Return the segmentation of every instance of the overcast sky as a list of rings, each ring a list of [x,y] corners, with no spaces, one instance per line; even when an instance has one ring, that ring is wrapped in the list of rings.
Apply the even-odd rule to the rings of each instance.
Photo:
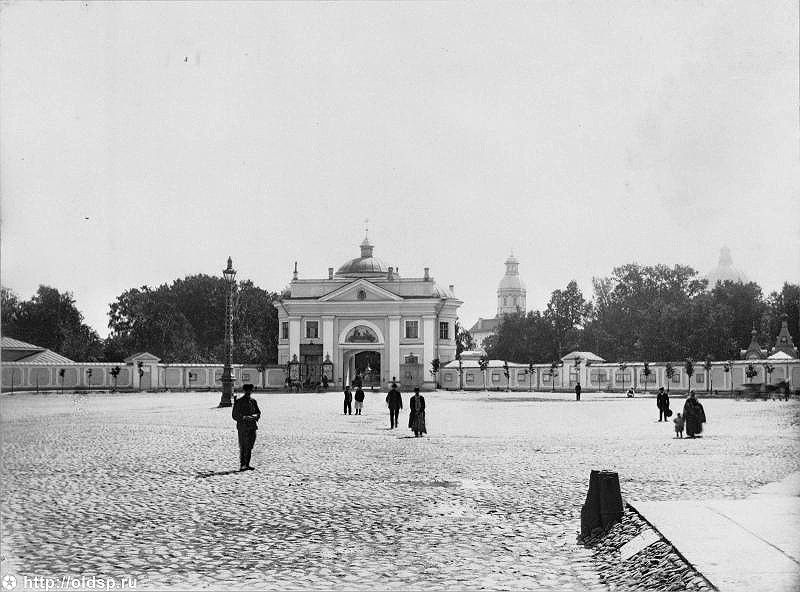
[[[2,196],[2,283],[27,300],[41,283],[72,292],[88,323],[106,336],[108,304],[127,288],[165,283],[195,273],[219,274],[230,254],[239,277],[276,291],[288,284],[294,260],[303,278],[320,277],[357,254],[367,217],[376,255],[408,277],[421,275],[425,266],[441,285],[455,284],[465,325],[495,314],[497,286],[510,250],[518,256],[531,310],[544,308],[551,292],[575,278],[589,298],[592,276],[608,276],[614,266],[630,262],[688,264],[705,273],[716,265],[721,246],[729,245],[735,265],[768,292],[800,279],[800,177],[798,173],[798,11],[796,2],[584,2],[501,3],[165,3],[3,3],[0,24],[0,189]]]

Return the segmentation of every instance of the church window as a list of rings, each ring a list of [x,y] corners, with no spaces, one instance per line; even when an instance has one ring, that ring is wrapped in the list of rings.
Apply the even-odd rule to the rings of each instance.
[[[439,322],[439,338],[445,340],[449,339],[449,322]]]
[[[287,322],[281,322],[281,339],[288,339],[289,337],[289,323]]]
[[[306,321],[306,338],[318,338],[319,334],[319,325],[318,321]]]
[[[405,339],[419,339],[419,322],[416,320],[406,320],[405,323]]]

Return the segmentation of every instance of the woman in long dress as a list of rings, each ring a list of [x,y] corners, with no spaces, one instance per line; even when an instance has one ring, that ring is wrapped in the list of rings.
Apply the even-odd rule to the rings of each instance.
[[[415,394],[411,397],[409,407],[410,411],[409,416],[409,427],[414,433],[415,437],[419,437],[426,433],[425,416],[425,398],[419,394],[419,387],[414,387]]]
[[[695,391],[691,389],[689,397],[684,404],[683,412],[683,416],[685,420],[685,428],[689,438],[694,438],[696,434],[702,433],[702,424],[706,422],[706,418],[702,404],[696,398]]]

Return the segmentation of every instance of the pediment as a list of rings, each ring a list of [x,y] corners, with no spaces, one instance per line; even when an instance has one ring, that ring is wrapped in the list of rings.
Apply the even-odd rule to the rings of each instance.
[[[401,297],[369,281],[362,278],[352,282],[320,298],[319,301],[326,302],[393,302],[402,301]]]

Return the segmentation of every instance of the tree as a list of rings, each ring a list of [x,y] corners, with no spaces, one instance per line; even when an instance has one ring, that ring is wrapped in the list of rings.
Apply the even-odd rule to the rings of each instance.
[[[526,314],[520,313],[505,315],[493,335],[484,340],[484,346],[489,356],[494,359],[501,359],[523,363],[530,360],[546,360],[556,358],[557,350],[553,336],[552,327],[539,311],[531,311]]]
[[[437,375],[440,369],[440,362],[439,358],[434,358],[436,359],[431,360],[430,365],[431,363],[431,368],[430,372],[434,379],[434,383],[438,389],[438,384]]]
[[[529,392],[533,391],[532,390],[532,377],[535,371],[534,364],[533,362],[529,362],[528,366],[529,384]]]
[[[734,390],[733,387],[733,376],[732,371],[733,363],[729,360],[724,363],[723,368],[725,373],[728,374],[730,381],[730,391],[732,395]]]
[[[752,363],[749,363],[745,370],[745,374],[751,385],[752,383],[752,378],[756,377],[758,373],[757,369],[756,369]]]
[[[510,373],[509,366],[507,361],[504,361],[503,366],[504,374],[507,382],[506,391],[508,392],[510,388]]]
[[[771,386],[771,375],[774,370],[774,366],[768,362],[764,364],[765,375],[767,376],[767,384]]]
[[[674,375],[675,375],[675,370],[671,363],[667,362],[665,366],[665,375],[667,379],[667,391],[669,394],[670,388],[670,384]]]
[[[619,364],[619,368],[622,378],[622,390],[625,390],[625,383],[626,375],[627,363],[623,362]]]
[[[649,377],[652,373],[649,362],[645,361],[643,365],[642,375],[644,376],[644,392],[647,393],[647,386],[649,381]]]
[[[116,366],[111,369],[110,373],[113,379],[114,386],[112,392],[116,392],[117,388],[117,385],[118,377],[122,369],[118,366]]]
[[[482,356],[478,361],[479,367],[483,375],[484,390],[486,390],[486,371],[489,364],[489,360],[487,356]]]
[[[60,389],[62,395],[63,393],[63,386],[65,374],[65,369],[61,368],[58,373],[60,384]]]
[[[553,393],[555,389],[555,379],[558,375],[557,369],[559,366],[559,361],[552,361],[550,365],[551,387]]]
[[[577,347],[579,340],[579,332],[590,317],[591,305],[586,302],[575,280],[569,282],[564,290],[555,290],[552,294],[543,317],[551,324],[556,348],[556,356],[560,358],[565,354],[567,349],[573,349]]]
[[[713,389],[711,369],[712,371],[712,360],[708,356],[703,365],[706,375],[706,388],[707,392],[711,392]]]
[[[694,364],[691,358],[687,358],[684,365],[684,368],[687,375],[689,389],[691,390],[691,379],[694,373]]]
[[[51,287],[40,285],[35,295],[29,301],[21,301],[9,290],[2,288],[3,333],[16,338],[54,351],[74,360],[85,361],[99,361],[102,357],[102,342],[96,332],[83,322],[84,317],[77,307],[71,292],[62,293]]]

